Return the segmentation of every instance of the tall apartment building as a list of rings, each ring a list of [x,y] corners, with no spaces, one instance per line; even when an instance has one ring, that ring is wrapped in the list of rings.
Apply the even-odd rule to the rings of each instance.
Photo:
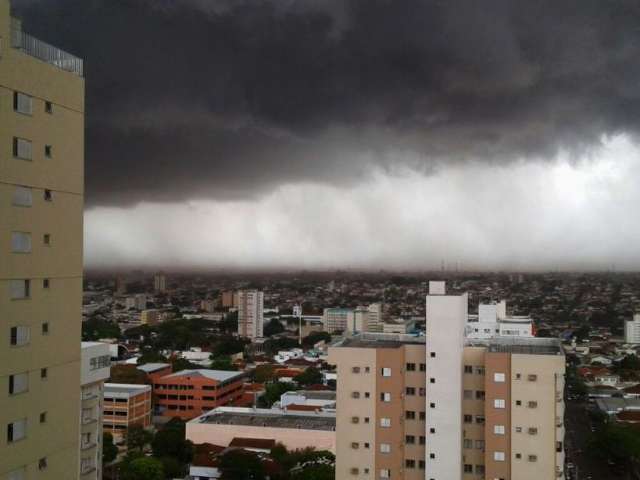
[[[251,339],[259,338],[263,337],[263,326],[264,320],[263,316],[264,304],[264,296],[263,292],[256,290],[241,290],[237,292],[238,294],[238,334],[243,337],[247,337]]]
[[[166,281],[166,276],[161,272],[154,275],[154,290],[155,292],[160,293],[166,292],[167,288]]]
[[[19,20],[11,17],[9,0],[0,0],[0,172],[0,318],[2,323],[0,341],[0,479],[59,479],[76,477],[79,468],[80,408],[80,335],[82,299],[84,83],[81,60],[25,33]]]
[[[81,382],[80,439],[80,480],[96,480],[101,478],[102,472],[102,418],[104,382],[110,377],[110,353],[109,344],[96,342],[81,342]]]
[[[433,282],[427,300],[427,336],[368,333],[353,336],[330,348],[330,363],[336,364],[338,375],[337,404],[337,455],[336,478],[388,478],[448,480],[496,479],[515,480],[562,478],[564,461],[564,405],[563,401],[565,357],[559,340],[496,335],[491,338],[466,338],[464,329],[468,319],[467,295],[446,295],[443,282]]]
[[[339,332],[352,332],[358,330],[358,326],[356,323],[356,319],[355,310],[348,308],[324,308],[322,320],[324,330],[330,333]],[[359,315],[358,319],[362,322],[363,317]]]
[[[640,344],[640,314],[635,313],[633,320],[627,321],[625,323],[625,343],[634,344]]]

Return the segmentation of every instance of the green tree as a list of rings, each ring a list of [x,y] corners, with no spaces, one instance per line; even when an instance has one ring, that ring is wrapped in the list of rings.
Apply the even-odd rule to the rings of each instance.
[[[121,476],[122,480],[164,480],[165,476],[163,466],[161,461],[152,457],[139,457],[123,464],[121,471]]]
[[[213,358],[211,363],[210,368],[214,370],[236,371],[238,370],[232,362],[230,357],[226,356],[219,357]]]
[[[261,365],[257,365],[253,373],[253,378],[254,382],[263,383],[273,380],[276,367],[270,364],[265,364]]]
[[[265,337],[269,337],[276,334],[284,332],[285,328],[279,320],[279,319],[275,317],[270,319],[270,320],[264,327],[263,333]]]
[[[297,387],[289,383],[281,382],[277,382],[266,385],[265,389],[265,393],[259,398],[259,404],[265,407],[270,408],[275,402],[280,400],[280,396],[288,391],[296,390]]]
[[[306,347],[311,347],[315,344],[321,341],[330,342],[331,340],[331,335],[327,332],[321,331],[323,332],[312,332],[307,336],[302,339],[302,345]]]
[[[259,457],[254,453],[242,450],[233,450],[220,457],[219,467],[222,480],[262,480],[266,479],[264,467]]]
[[[107,464],[115,460],[117,456],[118,452],[118,448],[114,443],[112,434],[108,432],[103,432],[103,452],[102,456],[103,464]]]
[[[172,457],[162,457],[158,459],[162,463],[164,474],[167,478],[184,478],[188,471],[186,464],[182,464],[176,458]]]
[[[232,355],[238,353],[244,352],[245,346],[250,342],[249,340],[235,337],[229,337],[221,337],[216,343],[213,349],[212,355],[216,357]]]
[[[298,384],[306,386],[315,384],[322,383],[322,373],[315,367],[308,367],[305,371],[293,378]]]
[[[236,310],[235,312],[231,312],[227,313],[222,321],[218,323],[218,326],[221,332],[233,333],[238,331],[238,314]]]
[[[121,335],[120,327],[116,323],[97,317],[92,317],[82,323],[82,339],[85,341],[94,341],[103,338],[115,338],[119,339]]]
[[[146,349],[143,353],[137,360],[137,364],[142,365],[148,363],[166,363],[168,359],[158,352],[150,349]]]
[[[189,463],[193,457],[193,445],[191,441],[185,439],[185,423],[180,419],[176,417],[167,422],[163,428],[157,432],[151,443],[154,456],[159,458],[166,457],[175,458],[181,464]]]
[[[626,471],[632,471],[632,467],[640,461],[640,432],[632,426],[623,426],[613,423],[607,423],[597,430],[589,442],[588,447],[591,454],[603,460],[612,461],[619,465],[624,466]]]
[[[112,365],[110,371],[110,381],[113,383],[138,384],[147,384],[147,377],[145,373],[137,368],[135,365],[125,365],[121,364],[119,365]]]
[[[300,469],[296,471],[290,477],[291,480],[335,480],[335,467],[331,465],[321,464],[313,464],[311,465]]]
[[[128,450],[133,450],[142,451],[146,445],[148,445],[153,439],[153,434],[145,429],[141,425],[135,424],[128,427],[126,435],[126,442]]]

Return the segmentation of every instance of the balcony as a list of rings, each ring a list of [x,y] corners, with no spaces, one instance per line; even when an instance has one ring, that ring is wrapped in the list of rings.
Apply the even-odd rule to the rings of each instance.
[[[16,49],[28,55],[38,59],[63,70],[74,74],[81,77],[83,76],[83,60],[60,49],[38,39],[22,31],[21,21],[11,18],[11,46]]]
[[[83,451],[91,449],[97,446],[97,443],[93,442],[88,442],[90,443],[82,443],[81,446],[81,450]]]

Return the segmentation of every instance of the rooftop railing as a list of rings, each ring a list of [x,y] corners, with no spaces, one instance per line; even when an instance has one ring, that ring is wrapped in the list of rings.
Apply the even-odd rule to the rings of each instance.
[[[70,72],[82,77],[83,75],[83,60],[62,50],[36,38],[26,33],[22,29],[21,22],[16,19],[12,19],[11,26],[11,46],[21,51],[26,54],[36,58],[63,70]]]

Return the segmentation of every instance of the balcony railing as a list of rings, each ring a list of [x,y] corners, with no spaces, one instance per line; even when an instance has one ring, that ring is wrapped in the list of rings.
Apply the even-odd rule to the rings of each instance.
[[[83,60],[62,50],[36,38],[22,31],[21,22],[16,19],[12,19],[11,26],[11,46],[31,56],[64,70],[83,77]]]

